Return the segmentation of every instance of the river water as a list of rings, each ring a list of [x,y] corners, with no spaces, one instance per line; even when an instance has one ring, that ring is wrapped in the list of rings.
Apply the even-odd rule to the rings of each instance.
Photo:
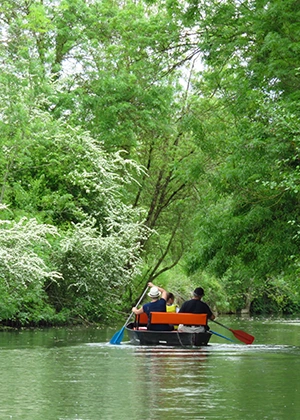
[[[0,332],[0,369],[1,373],[0,392],[0,419],[29,420],[105,420],[216,419],[295,420],[300,419],[300,319],[245,319],[220,316],[219,321],[233,329],[241,329],[255,336],[254,344],[248,346],[240,342],[233,343],[214,335],[209,346],[198,349],[156,347],[134,347],[128,343],[126,333],[121,345],[114,346],[109,344],[110,337],[123,326],[113,328],[69,328],[8,332]],[[231,332],[218,325],[210,323],[211,329],[230,338],[235,338]]]

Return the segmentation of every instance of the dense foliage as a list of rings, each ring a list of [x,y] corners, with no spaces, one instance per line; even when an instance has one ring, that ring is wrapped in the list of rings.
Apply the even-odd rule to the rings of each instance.
[[[4,322],[23,324],[54,323],[72,320],[101,321],[128,310],[148,281],[161,282],[183,300],[195,285],[204,284],[208,301],[219,311],[257,310],[255,311],[299,311],[299,167],[300,7],[296,0],[192,1],[162,1],[58,0],[16,0],[2,2],[0,6],[1,35],[0,60],[0,126],[1,130],[0,179],[0,254],[0,319]]]
[[[198,228],[195,234],[194,249],[189,258],[189,268],[191,272],[200,268],[207,270],[218,277],[229,294],[234,309],[252,305],[256,310],[263,311],[269,308],[288,311],[299,310],[299,232],[299,103],[299,55],[300,35],[297,22],[300,14],[299,3],[292,0],[287,2],[271,1],[233,3],[228,1],[217,4],[215,2],[202,23],[194,12],[189,19],[199,24],[201,35],[199,42],[204,53],[207,70],[204,78],[206,85],[213,89],[220,105],[226,110],[230,117],[225,136],[227,149],[212,177],[213,190],[198,213]],[[187,14],[195,10],[192,5]]]

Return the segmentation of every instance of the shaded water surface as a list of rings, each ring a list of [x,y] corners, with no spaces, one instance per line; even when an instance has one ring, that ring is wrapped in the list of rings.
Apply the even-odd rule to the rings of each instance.
[[[300,319],[258,319],[244,320],[236,318],[223,317],[218,320],[234,329],[241,329],[255,336],[255,342],[250,347],[239,342],[235,344],[214,335],[209,346],[198,349],[157,347],[133,347],[127,341],[126,333],[120,346],[112,346],[107,342],[121,326],[111,329],[82,328],[41,330],[0,333],[0,368],[1,372],[0,391],[0,419],[37,420],[53,420],[144,419],[148,420],[173,419],[300,419]],[[234,339],[231,332],[215,324],[210,324],[213,330]]]

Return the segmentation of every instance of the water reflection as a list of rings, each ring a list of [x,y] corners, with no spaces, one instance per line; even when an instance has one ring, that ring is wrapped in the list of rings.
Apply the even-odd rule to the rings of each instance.
[[[256,419],[260,418],[283,419],[289,412],[296,415],[294,393],[300,394],[298,375],[291,373],[288,364],[296,361],[299,368],[300,347],[284,345],[274,346],[258,345],[254,346],[232,345],[220,345],[216,344],[200,350],[191,350],[160,348],[136,348],[134,356],[142,360],[140,373],[144,378],[146,383],[156,384],[154,389],[150,387],[148,394],[149,412],[152,406],[152,418],[162,418],[162,412],[172,412],[175,418],[189,418],[198,419],[214,418],[218,419],[231,418],[241,419],[248,418]],[[286,404],[282,405],[282,388],[285,388],[284,398],[286,398]]]
[[[156,348],[139,348],[134,351],[134,356],[138,358],[140,370],[139,375],[143,376],[147,389],[147,401],[149,418],[169,418],[167,414],[173,412],[173,418],[184,418],[186,417],[195,418],[194,399],[198,397],[197,406],[207,406],[210,400],[210,396],[212,388],[210,382],[206,369],[208,365],[209,352],[196,349],[192,350],[184,349]]]

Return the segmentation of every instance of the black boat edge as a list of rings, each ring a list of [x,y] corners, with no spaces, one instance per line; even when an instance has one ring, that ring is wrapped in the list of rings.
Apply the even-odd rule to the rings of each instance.
[[[126,330],[131,344],[138,345],[159,346],[157,345],[166,346],[185,347],[190,346],[194,346],[198,347],[203,346],[207,346],[212,335],[212,333],[208,331],[196,333],[182,332],[178,332],[177,330],[169,331],[155,331],[144,329],[136,329],[135,324],[133,322],[126,325],[125,330]]]

